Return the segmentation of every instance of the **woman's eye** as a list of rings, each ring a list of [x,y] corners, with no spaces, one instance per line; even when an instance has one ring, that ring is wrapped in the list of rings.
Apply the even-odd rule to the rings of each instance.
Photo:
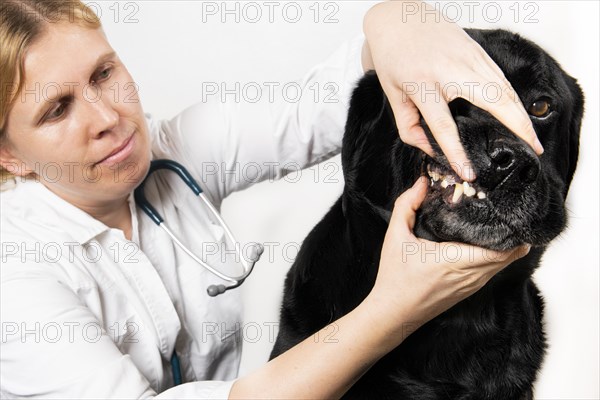
[[[101,82],[107,79],[111,76],[112,71],[111,67],[101,69],[98,73],[96,73],[92,80],[94,82]]]
[[[47,115],[47,119],[52,120],[59,118],[65,113],[67,106],[65,103],[60,103],[60,105],[59,105],[55,108]]]
[[[532,103],[527,112],[534,117],[541,118],[545,117],[550,114],[551,110],[550,104],[547,100],[539,99]]]
[[[107,69],[102,70],[99,75],[99,78],[102,79],[108,78],[110,75],[110,69],[106,68]]]

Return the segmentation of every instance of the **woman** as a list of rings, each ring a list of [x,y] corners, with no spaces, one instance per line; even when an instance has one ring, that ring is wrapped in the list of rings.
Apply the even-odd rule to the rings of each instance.
[[[416,211],[425,196],[426,183],[421,179],[397,201],[384,244],[377,280],[372,292],[355,310],[336,321],[336,343],[309,339],[247,376],[235,379],[240,356],[234,330],[218,336],[207,334],[214,324],[232,327],[238,321],[240,300],[235,290],[210,299],[203,289],[217,280],[196,266],[135,207],[131,194],[144,177],[152,158],[172,158],[187,166],[197,177],[200,162],[283,161],[295,156],[304,167],[339,149],[340,124],[332,124],[339,136],[324,137],[313,128],[324,120],[339,121],[339,109],[321,109],[319,105],[299,104],[272,115],[265,109],[233,109],[217,104],[198,104],[170,121],[157,121],[144,116],[130,74],[109,45],[96,18],[78,1],[5,0],[0,6],[2,96],[0,100],[0,165],[18,179],[16,186],[2,192],[2,241],[1,296],[3,336],[0,354],[2,396],[28,396],[122,398],[149,396],[187,398],[328,398],[341,396],[371,365],[405,339],[407,323],[413,329],[479,289],[496,272],[529,250],[525,247],[499,254],[457,243],[462,259],[435,264],[419,254],[407,259],[401,252],[405,242],[426,244],[411,233]],[[476,94],[468,100],[491,112],[540,152],[530,121],[498,67],[457,27],[448,23],[424,23],[416,19],[402,23],[402,1],[377,4],[365,17],[366,43],[346,52],[345,62],[361,59],[364,70],[375,68],[393,105],[402,139],[431,153],[419,123],[418,107],[447,156],[462,177],[474,180],[446,104],[426,102],[416,93],[402,93],[402,82],[499,82],[507,95],[492,105]],[[222,235],[195,203],[192,195],[164,175],[152,179],[146,193],[172,227],[191,243],[220,242]],[[224,197],[242,186],[234,181],[202,180],[205,191],[217,206]],[[337,61],[312,73],[321,77],[333,68],[349,76],[345,92],[352,87],[351,67]],[[184,384],[173,387],[170,359],[175,350],[179,356]],[[447,102],[461,93],[442,93]],[[406,48],[401,56],[390,50]],[[444,65],[443,71],[430,65]]]

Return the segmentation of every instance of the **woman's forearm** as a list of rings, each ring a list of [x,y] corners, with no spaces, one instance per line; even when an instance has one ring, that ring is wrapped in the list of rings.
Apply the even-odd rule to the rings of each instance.
[[[404,339],[401,327],[410,321],[403,321],[397,313],[388,323],[382,324],[382,309],[368,297],[363,303],[350,313],[322,329],[252,373],[237,380],[234,384],[230,394],[230,399],[259,398],[263,399],[274,398],[280,399],[289,398],[339,398],[380,358],[399,344]],[[373,310],[377,310],[377,316],[372,315]]]

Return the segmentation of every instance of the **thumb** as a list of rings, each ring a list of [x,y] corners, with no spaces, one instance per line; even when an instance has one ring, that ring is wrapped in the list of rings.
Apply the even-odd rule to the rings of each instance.
[[[416,220],[416,213],[425,198],[427,191],[428,180],[423,176],[421,176],[410,189],[406,191],[396,200],[390,224],[395,226],[402,227],[411,234]]]

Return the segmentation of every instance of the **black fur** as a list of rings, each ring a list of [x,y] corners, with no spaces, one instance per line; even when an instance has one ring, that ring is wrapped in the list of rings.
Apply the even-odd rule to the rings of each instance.
[[[547,244],[564,229],[566,221],[564,202],[577,162],[580,124],[583,110],[583,95],[575,80],[566,74],[550,56],[533,43],[515,34],[500,30],[467,30],[501,68],[515,89],[526,108],[539,98],[549,100],[553,112],[545,119],[530,117],[546,152],[539,158],[520,140],[489,114],[459,98],[450,104],[459,129],[461,141],[475,167],[478,188],[488,193],[485,200],[466,199],[457,205],[448,203],[448,189],[431,188],[418,214],[415,234],[434,241],[459,241],[496,249],[508,249],[523,243],[534,244],[531,252],[495,276],[483,289],[412,333],[402,344],[376,364],[347,394],[346,398],[396,399],[532,399],[532,386],[544,356],[545,340],[542,322],[543,302],[531,278]],[[271,356],[275,357],[357,306],[370,291],[375,279],[388,217],[396,198],[411,186],[427,164],[450,173],[447,161],[441,154],[431,160],[418,150],[400,142],[391,109],[374,73],[368,73],[360,82],[353,95],[343,143],[342,158],[345,186],[342,196],[307,237],[286,279],[279,334]]]

